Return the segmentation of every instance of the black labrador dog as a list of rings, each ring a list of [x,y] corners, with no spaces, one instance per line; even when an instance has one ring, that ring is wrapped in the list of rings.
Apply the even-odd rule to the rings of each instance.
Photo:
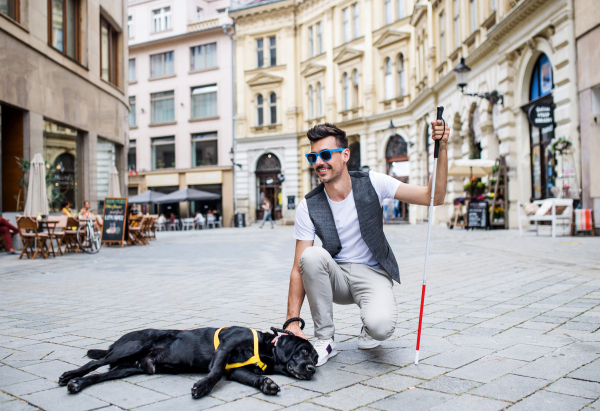
[[[218,335],[220,343],[215,351],[214,345],[216,328],[201,328],[187,331],[149,329],[131,332],[123,336],[106,350],[89,350],[87,355],[94,360],[77,369],[66,372],[59,378],[59,385],[67,385],[69,393],[76,393],[88,386],[105,381],[123,378],[138,374],[146,374],[209,373],[205,377],[193,384],[192,395],[195,399],[208,395],[220,379],[227,373],[229,379],[254,387],[268,395],[274,395],[281,390],[278,385],[265,375],[277,373],[304,380],[310,380],[315,372],[318,355],[309,341],[292,335],[280,335],[268,333],[257,332],[259,357],[266,369],[252,364],[226,371],[227,364],[244,363],[254,355],[255,338],[251,328],[235,327],[222,329]],[[85,375],[105,365],[110,365],[110,370],[104,373]]]

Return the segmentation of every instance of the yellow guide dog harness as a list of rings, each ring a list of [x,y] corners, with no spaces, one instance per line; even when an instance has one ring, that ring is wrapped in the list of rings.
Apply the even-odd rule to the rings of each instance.
[[[259,353],[259,346],[257,332],[253,329],[249,329],[252,331],[254,339],[254,355],[245,362],[240,362],[232,364],[227,364],[225,368],[227,371],[234,368],[238,368],[243,367],[249,365],[255,365],[262,369],[262,371],[266,371],[267,365],[260,360]],[[214,347],[216,351],[220,343],[218,336],[221,330],[230,327],[222,327],[215,332],[214,337]]]

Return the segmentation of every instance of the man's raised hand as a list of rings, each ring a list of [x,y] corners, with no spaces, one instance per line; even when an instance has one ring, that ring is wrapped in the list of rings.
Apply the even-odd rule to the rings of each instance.
[[[308,339],[307,338],[300,327],[298,322],[294,322],[289,325],[287,325],[289,326],[285,329],[293,333],[295,336],[300,337],[304,339]]]
[[[441,120],[431,121],[432,134],[431,137],[434,141],[439,140],[441,145],[444,146],[447,144],[449,138],[450,130],[449,126],[446,122],[444,128],[444,122]]]

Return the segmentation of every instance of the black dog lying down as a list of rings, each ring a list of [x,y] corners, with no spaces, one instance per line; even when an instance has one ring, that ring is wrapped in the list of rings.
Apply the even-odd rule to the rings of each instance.
[[[106,350],[89,350],[87,355],[94,360],[75,370],[66,372],[58,379],[61,386],[67,385],[70,393],[76,393],[88,386],[105,381],[123,378],[138,374],[145,374],[209,373],[205,377],[194,384],[192,390],[192,396],[197,399],[209,394],[221,377],[227,373],[229,379],[254,387],[268,395],[275,395],[281,388],[265,375],[277,373],[309,381],[315,372],[318,354],[307,340],[292,335],[281,335],[274,345],[275,334],[258,332],[242,327],[221,328],[215,341],[216,328],[201,328],[187,331],[149,329],[131,332],[123,336]],[[85,375],[105,365],[110,365],[110,370],[106,373]],[[257,341],[259,362],[246,365],[242,364],[251,359],[254,363],[255,347]]]

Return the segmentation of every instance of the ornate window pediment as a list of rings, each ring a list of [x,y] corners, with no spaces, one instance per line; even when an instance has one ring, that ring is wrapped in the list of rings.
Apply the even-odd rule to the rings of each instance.
[[[403,40],[407,40],[410,38],[410,34],[407,32],[403,32],[395,30],[388,30],[382,34],[373,44],[375,48],[381,48],[386,46]]]
[[[309,63],[302,71],[301,73],[304,77],[308,77],[310,76],[326,70],[326,66],[318,65],[313,63]]]
[[[346,48],[342,49],[334,59],[334,62],[340,64],[346,62],[355,58],[358,58],[363,56],[364,52],[346,47]]]
[[[268,74],[263,73],[256,76],[246,83],[252,87],[278,83],[279,83],[283,82],[283,78],[269,74]]]

